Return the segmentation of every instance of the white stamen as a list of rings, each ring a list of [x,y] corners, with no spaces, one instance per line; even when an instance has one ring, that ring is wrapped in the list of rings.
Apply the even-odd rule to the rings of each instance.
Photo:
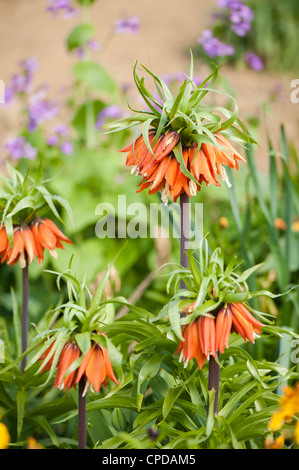
[[[165,207],[168,203],[169,193],[169,185],[167,181],[165,184],[165,185],[164,189],[163,189],[161,198],[163,203],[164,203]]]
[[[228,177],[224,168],[220,163],[217,163],[217,167],[219,171],[221,177],[226,183],[228,187],[231,187],[231,183],[229,181]]]
[[[87,379],[87,381],[84,388],[82,395],[83,398],[89,390],[90,389],[90,385],[91,385],[89,381]]]
[[[51,256],[55,259],[57,259],[57,254],[56,250],[49,250]]]
[[[197,187],[196,183],[192,180],[190,180],[189,184],[189,188],[191,196],[196,196],[197,191]]]
[[[185,360],[184,367],[184,368],[188,368],[187,367],[189,363],[189,360]]]
[[[19,260],[19,264],[22,269],[26,267],[26,261],[24,252],[23,250],[20,254]]]
[[[139,175],[139,170],[138,165],[134,165],[131,170],[131,175],[133,175],[135,173],[136,176]]]

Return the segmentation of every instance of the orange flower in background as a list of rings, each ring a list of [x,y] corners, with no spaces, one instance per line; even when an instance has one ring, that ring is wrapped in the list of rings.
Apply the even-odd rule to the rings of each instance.
[[[229,335],[234,332],[241,335],[245,341],[248,340],[253,343],[256,336],[260,335],[263,324],[256,320],[243,303],[236,303],[234,304],[228,304],[224,307],[214,316],[205,316],[201,315],[189,324],[183,326],[182,333],[183,338],[180,342],[176,353],[181,353],[180,360],[184,361],[186,367],[191,359],[196,358],[200,370],[205,362],[210,356],[216,357],[217,352],[223,353],[225,348],[229,348]],[[184,311],[193,312],[194,303],[188,306]]]
[[[224,148],[219,148],[210,144],[203,144],[199,147],[197,143],[183,148],[183,158],[186,168],[196,181],[185,175],[181,168],[180,164],[177,160],[173,151],[179,140],[179,134],[173,130],[164,135],[162,133],[153,146],[154,139],[157,132],[153,129],[148,132],[148,138],[152,151],[148,148],[142,134],[131,144],[119,151],[128,153],[126,163],[127,166],[133,166],[132,172],[144,177],[139,184],[140,188],[137,192],[143,191],[144,189],[149,188],[149,195],[162,191],[162,199],[165,204],[170,196],[174,203],[182,193],[186,193],[188,197],[195,196],[197,191],[201,189],[202,182],[219,186],[218,177],[222,178],[229,186],[229,182],[223,165],[238,169],[238,160],[245,161],[243,157],[235,150],[225,137],[218,133],[214,135],[217,143]]]
[[[38,443],[34,437],[29,437],[27,441],[27,449],[33,450],[36,449],[44,449],[44,447],[40,444]]]
[[[275,227],[280,230],[282,231],[286,230],[287,226],[285,221],[281,218],[277,217],[275,220]]]
[[[22,224],[13,228],[13,242],[11,247],[7,234],[6,229],[3,225],[0,230],[0,249],[1,263],[7,262],[7,264],[12,266],[18,262],[23,269],[26,265],[26,262],[32,263],[36,255],[39,263],[43,262],[44,256],[43,252],[45,248],[49,249],[51,255],[56,257],[56,248],[65,249],[61,242],[72,243],[50,219],[42,219],[36,218],[33,222],[28,225]]]
[[[271,438],[267,438],[265,441],[265,449],[280,449],[283,447],[285,440],[283,436],[279,436],[275,439]]]
[[[279,404],[279,408],[273,414],[268,424],[268,428],[271,432],[271,436],[265,440],[265,447],[277,449],[283,446],[285,439],[293,440],[295,444],[299,445],[299,382],[297,382],[294,387],[288,386],[283,387],[284,394],[280,397]],[[282,429],[282,434],[273,441],[273,433]],[[285,423],[288,427],[284,428]]]
[[[272,431],[277,431],[282,427],[285,422],[290,422],[299,412],[299,383],[298,381],[294,388],[287,386],[283,387],[284,395],[280,399],[280,408],[273,414],[268,427]],[[299,444],[299,438],[297,442]]]

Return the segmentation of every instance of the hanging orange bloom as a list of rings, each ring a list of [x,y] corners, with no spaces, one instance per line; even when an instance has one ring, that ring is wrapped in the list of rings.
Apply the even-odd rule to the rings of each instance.
[[[86,384],[83,394],[84,396],[89,390],[99,392],[101,385],[108,386],[107,378],[113,381],[118,385],[109,356],[108,351],[105,347],[93,342],[88,352],[83,356],[81,364],[66,376],[68,370],[71,366],[82,354],[76,343],[71,342],[67,342],[63,348],[58,361],[57,370],[54,386],[60,390],[64,390],[72,388],[76,389],[76,386],[83,376]],[[55,344],[55,340],[38,359],[43,361],[41,365],[41,373],[51,369],[53,362],[55,347],[52,349]]]
[[[42,259],[44,249],[48,249],[53,257],[57,258],[56,248],[64,249],[62,241],[72,245],[72,242],[69,238],[65,236],[61,230],[57,227],[53,221],[47,218],[36,218],[31,225],[32,232],[36,243],[38,255],[39,260]]]
[[[119,384],[114,374],[111,362],[108,354],[108,350],[104,347],[98,344],[94,343],[86,354],[79,368],[76,380],[76,383],[78,383],[84,375],[84,377],[86,384],[83,394],[84,396],[88,390],[99,392],[101,385],[107,386],[107,377],[118,385]]]
[[[43,261],[44,257],[43,253],[45,248],[49,249],[50,253],[54,256],[56,256],[56,248],[65,249],[61,242],[72,243],[50,219],[42,219],[36,218],[33,222],[28,225],[23,223],[13,228],[13,242],[11,247],[7,234],[6,229],[3,225],[0,230],[0,249],[1,263],[7,262],[7,264],[12,266],[18,262],[23,269],[26,265],[26,262],[32,263],[36,255],[39,263]]]
[[[182,332],[183,340],[180,341],[176,354],[181,353],[179,361],[184,361],[185,367],[186,367],[191,359],[195,358],[197,362],[199,369],[201,370],[207,358],[202,351],[201,344],[199,340],[199,331],[198,333],[199,326],[199,322],[197,318],[196,320],[187,325],[184,325]]]
[[[261,328],[263,324],[256,320],[246,307],[241,303],[236,303],[232,304],[228,304],[224,307],[214,316],[205,316],[201,315],[189,324],[183,326],[182,333],[183,338],[180,342],[176,353],[181,353],[180,360],[184,360],[186,366],[191,359],[196,358],[199,368],[201,370],[205,362],[210,356],[216,357],[218,351],[223,354],[225,348],[229,348],[229,334],[234,332],[241,335],[245,341],[248,340],[253,343],[256,336],[261,334]],[[183,311],[193,312],[194,302]]]
[[[228,304],[228,307],[231,311],[232,317],[233,331],[241,335],[246,342],[247,338],[251,343],[254,343],[256,337],[259,337],[261,334],[261,327],[264,325],[254,318],[247,308],[241,303],[235,303],[233,304]]]
[[[219,133],[214,134],[217,144],[223,148],[219,148],[213,145],[204,143],[199,147],[196,143],[183,147],[182,155],[186,169],[194,178],[193,179],[185,174],[173,151],[180,139],[179,134],[175,131],[171,131],[165,134],[161,134],[154,144],[156,129],[151,129],[148,134],[148,138],[152,151],[148,148],[142,134],[130,145],[119,151],[128,153],[126,162],[127,166],[133,166],[132,172],[142,176],[143,178],[139,184],[140,188],[137,192],[143,191],[144,189],[149,188],[149,195],[162,191],[162,199],[165,204],[170,196],[175,203],[182,193],[186,193],[188,197],[195,196],[197,191],[201,189],[202,182],[219,186],[218,177],[220,177],[230,185],[223,165],[238,169],[238,160],[245,161],[243,157],[236,151],[224,136]]]
[[[39,371],[42,373],[46,371],[46,370],[50,370],[53,362],[54,354],[54,350],[51,355],[51,352],[53,347],[55,343],[55,340],[38,359],[43,361],[43,368]]]
[[[229,348],[229,336],[231,332],[232,322],[232,316],[230,311],[227,307],[223,307],[218,313],[216,318],[215,327],[215,339],[216,349],[223,353],[225,348]]]
[[[57,373],[54,384],[54,387],[56,387],[60,390],[64,390],[72,388],[76,388],[75,385],[75,376],[76,370],[73,371],[66,376],[66,373],[70,367],[80,356],[80,350],[76,343],[67,342],[63,348],[58,362]]]

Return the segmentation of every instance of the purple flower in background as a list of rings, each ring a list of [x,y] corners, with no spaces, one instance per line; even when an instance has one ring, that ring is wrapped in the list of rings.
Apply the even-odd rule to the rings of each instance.
[[[138,34],[140,25],[140,21],[139,17],[135,16],[122,20],[116,20],[114,24],[115,24],[115,32],[118,34]]]
[[[60,146],[60,149],[63,154],[69,156],[73,154],[73,143],[69,141],[64,141],[66,142],[62,142]]]
[[[68,126],[64,124],[58,124],[53,127],[53,134],[47,138],[47,144],[51,147],[55,147],[59,146],[60,150],[64,155],[68,155],[68,156],[73,154],[73,144],[72,142],[68,140],[63,140],[70,135],[70,130]]]
[[[46,10],[52,12],[53,16],[55,16],[61,11],[65,12],[64,13],[64,18],[66,19],[71,17],[77,15],[78,11],[71,5],[70,0],[48,0],[49,5]]]
[[[212,31],[208,29],[203,30],[201,38],[198,39],[198,43],[202,45],[203,49],[209,57],[214,58],[218,56],[220,57],[233,55],[235,51],[233,46],[229,44],[224,43],[217,38],[213,37]]]
[[[56,124],[53,129],[54,133],[60,135],[60,136],[64,136],[69,135],[70,131],[70,130],[68,126],[64,124]]]
[[[52,135],[47,138],[47,144],[51,147],[53,147],[57,145],[59,141],[59,137],[56,135]]]
[[[86,49],[88,49],[91,51],[97,51],[101,49],[101,45],[100,44],[96,39],[92,38],[93,39],[88,40],[85,46],[86,47],[80,47],[76,48],[76,51],[79,59],[82,60],[85,58],[86,53]]]
[[[245,60],[248,65],[254,70],[259,71],[263,69],[264,67],[264,65],[260,57],[257,55],[251,52],[249,52],[245,54]]]
[[[96,128],[100,130],[105,123],[106,119],[117,119],[121,117],[123,113],[122,110],[119,106],[112,104],[102,109],[100,113],[98,115],[96,125],[95,123]]]
[[[243,5],[242,1],[238,0],[218,0],[218,3],[221,8],[229,8],[235,10],[241,8]]]
[[[90,50],[94,51],[99,50],[101,46],[100,45],[98,41],[96,39],[92,38],[89,41],[88,39],[87,45]]]
[[[4,145],[4,150],[8,151],[12,159],[13,159],[17,160],[21,158],[26,158],[31,160],[37,157],[37,149],[31,146],[32,145],[28,142],[27,142],[25,138],[21,136],[15,138],[7,140]]]
[[[30,58],[19,63],[20,69],[21,69],[19,73],[14,75],[11,79],[6,88],[5,93],[5,103],[8,104],[12,102],[16,95],[18,95],[30,92],[33,78],[34,74],[39,68],[39,64],[35,58]]]
[[[31,76],[39,69],[40,65],[37,60],[33,57],[30,58],[26,60],[22,60],[20,63],[21,68],[25,71],[27,72],[27,74]]]
[[[45,93],[46,92],[42,91],[37,93],[31,97],[28,111],[29,117],[29,124],[28,128],[30,132],[34,131],[39,124],[51,119],[55,117],[59,113],[59,108],[51,102],[45,98]]]
[[[229,15],[229,19],[232,24],[230,29],[236,34],[241,37],[246,36],[248,32],[251,28],[251,23],[253,19],[254,15],[253,10],[246,5],[242,2],[238,0],[218,0],[218,3],[221,8],[227,8],[230,10]]]
[[[254,15],[252,10],[247,6],[243,5],[239,10],[235,10],[231,12],[230,17],[230,19],[233,24],[230,29],[237,34],[237,35],[242,37],[246,36],[246,35],[251,28],[251,24]]]

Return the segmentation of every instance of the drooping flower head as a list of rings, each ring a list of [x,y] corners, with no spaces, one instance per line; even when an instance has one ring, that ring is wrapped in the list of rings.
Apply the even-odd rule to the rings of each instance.
[[[107,335],[102,329],[105,321],[107,305],[105,301],[105,292],[104,288],[110,273],[111,266],[107,272],[107,276],[103,279],[93,297],[85,283],[80,282],[75,273],[70,269],[63,273],[57,273],[60,287],[60,282],[65,276],[68,288],[69,301],[51,311],[49,322],[55,321],[55,328],[51,332],[47,331],[39,336],[37,343],[38,351],[27,366],[29,367],[38,361],[39,365],[38,373],[50,372],[47,381],[55,375],[54,386],[60,390],[65,391],[72,388],[76,389],[78,384],[83,381],[84,387],[83,396],[89,391],[99,393],[101,386],[108,387],[108,379],[118,385],[118,381],[115,374],[110,357],[111,349],[114,353],[114,357],[119,357],[120,353],[113,346]]]
[[[189,197],[194,196],[201,188],[203,183],[219,186],[219,178],[229,183],[225,169],[225,165],[238,170],[238,161],[245,161],[230,143],[230,138],[242,144],[253,141],[248,135],[244,126],[238,118],[238,107],[236,102],[234,112],[220,107],[211,109],[201,103],[208,92],[213,91],[212,87],[218,75],[218,69],[216,65],[213,72],[198,86],[193,82],[193,65],[191,61],[191,69],[189,75],[180,87],[177,96],[174,96],[164,81],[146,68],[142,67],[153,79],[160,99],[155,98],[145,86],[144,77],[140,78],[137,72],[137,63],[134,67],[134,79],[138,90],[147,106],[147,111],[136,112],[132,117],[121,119],[107,126],[114,132],[141,125],[141,132],[131,143],[120,151],[127,154],[126,165],[132,167],[132,173],[142,176],[138,192],[148,188],[150,195],[162,191],[162,199],[166,204],[169,197],[176,202],[181,193],[186,193]]]
[[[186,366],[191,359],[196,358],[200,370],[205,362],[211,356],[216,357],[218,352],[224,353],[224,350],[229,348],[229,338],[231,333],[235,333],[239,334],[243,337],[244,341],[255,342],[255,338],[261,336],[261,329],[264,325],[254,317],[243,303],[235,303],[231,304],[227,304],[214,314],[201,315],[192,322],[184,326],[182,332],[183,339],[180,341],[177,353],[181,353],[180,359],[184,361]],[[192,311],[192,305],[188,307],[188,312]]]
[[[108,384],[107,379],[111,380],[118,385],[120,385],[114,373],[107,348],[95,342],[92,342],[88,351],[83,354],[76,342],[67,340],[64,345],[58,359],[56,377],[53,385],[60,390],[66,391],[72,388],[76,389],[79,382],[82,378],[86,384],[83,392],[83,396],[89,391],[99,393],[101,386],[107,387]],[[51,369],[57,349],[54,341],[48,349],[40,356],[41,364],[41,368],[40,372],[44,372]]]
[[[71,241],[49,217],[40,217],[38,214],[53,212],[56,218],[61,219],[60,215],[56,208],[56,196],[51,195],[44,186],[40,184],[36,184],[34,180],[27,175],[25,178],[15,169],[8,166],[10,177],[3,177],[3,191],[0,198],[1,221],[0,224],[0,252],[1,264],[5,263],[12,266],[18,262],[22,268],[31,263],[37,258],[40,265],[44,259],[44,250],[47,249],[53,257],[57,257],[56,248],[64,249],[63,242],[71,244]],[[71,216],[70,209],[67,204],[63,199],[59,198],[59,204],[63,206]]]
[[[250,293],[246,279],[258,267],[253,267],[240,274],[236,272],[238,260],[234,259],[225,267],[223,254],[220,248],[215,249],[209,256],[207,245],[205,251],[201,245],[197,258],[195,252],[189,251],[189,268],[182,268],[178,275],[185,283],[188,288],[178,291],[171,300],[172,308],[171,325],[175,334],[180,340],[177,350],[180,360],[187,366],[190,360],[196,359],[200,370],[210,357],[216,358],[230,348],[230,339],[232,334],[240,335],[245,342],[253,343],[259,337],[269,321],[262,312],[257,312],[250,307],[249,300],[260,295],[267,295],[266,291]],[[181,325],[181,329],[176,328],[179,322]]]

